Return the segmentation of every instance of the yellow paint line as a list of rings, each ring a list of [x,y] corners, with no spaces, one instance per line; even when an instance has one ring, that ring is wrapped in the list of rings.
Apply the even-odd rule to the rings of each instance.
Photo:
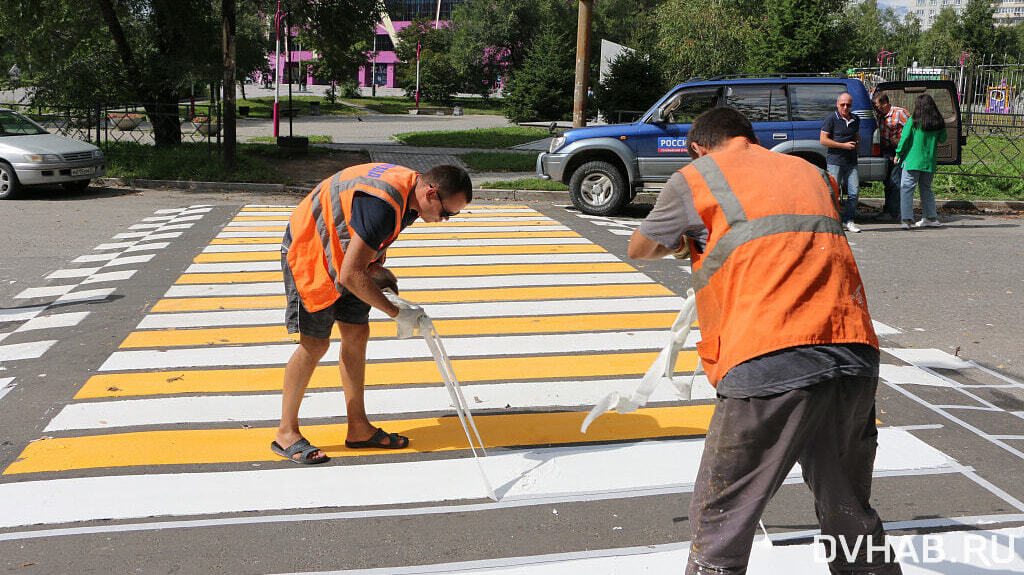
[[[617,331],[669,328],[677,314],[672,312],[648,312],[644,313],[625,313],[458,319],[436,320],[434,324],[442,336]],[[288,334],[285,326],[271,326],[149,330],[133,332],[121,343],[121,348],[227,345],[261,343],[298,342],[298,334]],[[395,338],[396,326],[392,320],[370,322],[370,337],[375,338]],[[335,325],[332,336],[335,340],[340,337]]]
[[[659,284],[620,284],[577,286],[551,286],[449,290],[434,290],[402,291],[402,295],[412,301],[419,303],[464,302],[481,301],[512,301],[558,299],[575,299],[583,296],[591,298],[643,296],[666,296],[675,295],[672,291]],[[173,298],[159,300],[152,308],[151,312],[210,311],[221,310],[285,308],[286,298],[281,296],[261,296]]]
[[[582,237],[575,231],[536,231],[534,232],[476,232],[407,234],[400,237],[404,240],[443,240],[476,239],[537,238],[549,238]],[[209,243],[213,245],[235,245],[258,244],[269,244],[278,243],[278,239],[272,238],[215,238]]]
[[[90,377],[77,393],[75,399],[202,393],[223,393],[281,391],[284,374],[284,367],[161,371],[101,374]],[[463,383],[480,382],[607,378],[643,375],[657,357],[657,352],[629,352],[580,355],[454,359],[451,364],[456,375]],[[367,363],[366,386],[438,384],[443,383],[433,360],[411,360],[405,361]],[[337,365],[320,365],[315,368],[309,385],[311,389],[341,388],[339,372]],[[697,364],[697,352],[690,350],[680,352],[676,366],[677,372],[692,373]]]
[[[451,222],[459,222],[469,220],[476,218],[489,218],[493,217],[512,218],[535,219],[539,217],[547,217],[538,212],[529,213],[521,212],[502,212],[480,213],[467,213],[461,213],[456,217],[449,220]],[[278,221],[289,218],[287,216],[279,216],[247,215],[240,214],[231,221],[241,222],[244,221]]]
[[[286,226],[282,225],[278,226],[240,226],[226,227],[221,230],[223,232],[272,232],[274,231],[283,233],[285,230]]]
[[[568,244],[566,245],[518,245],[496,246],[458,246],[436,247],[392,247],[387,250],[388,258],[423,256],[491,255],[524,254],[587,253],[602,253],[606,251],[603,247],[593,244]],[[279,249],[251,252],[209,253],[201,254],[194,258],[194,263],[204,263],[278,260],[282,257]]]
[[[430,227],[442,228],[455,225],[470,225],[474,227],[497,227],[520,226],[542,226],[565,225],[554,219],[536,220],[524,219],[520,221],[467,221],[456,223],[452,221],[431,223],[418,221],[415,225],[417,228]],[[546,217],[541,214],[537,214],[537,216]]]
[[[269,448],[277,427],[239,428],[229,429],[154,431],[49,439],[30,443],[5,471],[4,475],[84,469],[155,465],[209,464],[271,461],[279,459]],[[532,413],[509,415],[482,415],[474,418],[487,448],[602,442],[705,435],[714,407],[710,405],[685,406],[642,409],[628,414],[611,414],[596,420],[585,435],[578,430],[587,412]],[[302,427],[304,435],[332,457],[354,457],[395,453],[418,453],[441,452],[466,449],[466,439],[458,418],[452,417],[390,420],[383,424],[387,431],[403,434],[410,438],[410,447],[400,450],[364,449],[355,450],[343,447],[347,428],[344,424],[310,425]]]
[[[497,264],[397,267],[388,268],[399,278],[430,277],[481,276],[531,274],[597,273],[620,272],[634,272],[638,270],[626,262],[600,262],[598,263],[530,264]],[[281,272],[270,271],[264,272],[185,273],[181,275],[175,283],[184,284],[239,283],[256,282],[281,282],[283,276]]]

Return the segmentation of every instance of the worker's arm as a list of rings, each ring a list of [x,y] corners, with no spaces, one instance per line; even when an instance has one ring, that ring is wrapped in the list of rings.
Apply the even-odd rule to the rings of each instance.
[[[369,268],[377,254],[376,250],[364,242],[356,233],[350,241],[342,262],[340,281],[344,287],[366,303],[384,312],[392,318],[398,315],[399,309],[388,301],[378,286],[370,272]]]
[[[641,234],[639,230],[635,230],[630,239],[628,247],[628,255],[629,259],[648,261],[660,259],[673,252],[672,250],[652,240]]]

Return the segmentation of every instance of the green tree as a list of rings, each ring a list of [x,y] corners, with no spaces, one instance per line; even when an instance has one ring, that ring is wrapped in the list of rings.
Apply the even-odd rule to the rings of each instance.
[[[398,67],[397,74],[398,83],[406,90],[407,95],[414,96],[416,88],[417,56],[417,47],[419,49],[420,76],[419,80],[420,98],[440,105],[450,105],[459,86],[457,74],[450,55],[451,31],[447,28],[435,29],[433,20],[418,19],[398,33],[399,43],[396,47],[396,56],[406,63]]]
[[[532,44],[521,67],[513,71],[505,87],[504,99],[506,116],[513,122],[565,119],[571,117],[575,74],[575,28],[569,31],[556,20],[542,26]]]
[[[921,65],[942,64],[955,62],[965,47],[959,22],[959,16],[952,7],[947,6],[941,9],[929,29],[923,32],[918,45],[918,49]]]
[[[599,56],[601,39],[628,46],[649,54],[657,43],[658,28],[656,20],[657,9],[663,0],[600,0],[594,3],[593,26],[594,52]]]
[[[1001,54],[1003,47],[998,45],[994,19],[995,7],[993,0],[968,0],[967,4],[959,18],[958,32],[963,44],[963,49],[970,53],[978,56],[992,54]]]
[[[777,72],[821,72],[839,68],[845,59],[841,50],[836,50],[837,45],[842,45],[842,28],[839,21],[846,0],[765,0],[763,13],[764,23],[757,46],[756,57],[759,70]]]
[[[875,63],[877,54],[885,45],[886,36],[883,21],[883,10],[879,9],[877,0],[864,0],[855,4],[850,5],[846,11],[841,25],[849,30],[849,34],[842,35],[847,39],[847,64]]]
[[[888,7],[881,15],[881,21],[884,32],[884,42],[883,47],[889,51],[896,53],[896,62],[909,62],[918,58],[918,45],[921,34],[920,20],[914,12],[907,12],[901,20],[896,11]]]
[[[653,58],[638,51],[624,51],[611,63],[609,72],[595,92],[597,106],[603,116],[609,121],[617,121],[616,111],[634,111],[646,109],[664,94],[665,89],[660,70]]]
[[[379,17],[377,0],[317,0],[289,2],[294,12],[289,17],[291,25],[299,28],[299,39],[303,46],[317,52],[316,71],[319,78],[329,81],[341,83],[349,80],[357,74],[359,67],[366,65],[367,59],[366,52],[371,50],[376,23]],[[268,13],[272,15],[275,10],[271,8]]]
[[[719,75],[752,71],[753,48],[760,32],[751,20],[734,5],[713,0],[666,0],[658,9],[658,35],[657,58],[661,65],[665,79],[671,83],[677,83],[696,76],[709,78]]]

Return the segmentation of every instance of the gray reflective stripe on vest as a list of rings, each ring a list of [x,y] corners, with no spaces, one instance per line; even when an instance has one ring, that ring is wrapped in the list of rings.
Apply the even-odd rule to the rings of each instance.
[[[731,189],[723,172],[711,156],[705,156],[692,164],[698,171],[718,203],[730,227],[734,227],[738,224],[747,221],[744,209]]]
[[[334,184],[332,191],[341,191],[355,186],[361,184],[384,191],[391,197],[400,208],[399,217],[404,213],[405,207],[405,200],[399,190],[387,182],[379,179],[371,178],[364,176],[359,176],[348,180]]]

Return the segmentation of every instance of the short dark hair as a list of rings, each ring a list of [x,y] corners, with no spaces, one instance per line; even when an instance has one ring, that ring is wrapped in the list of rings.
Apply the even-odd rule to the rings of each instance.
[[[930,131],[939,130],[945,128],[945,123],[941,114],[933,98],[928,94],[922,94],[916,97],[912,116],[912,120],[915,127],[925,131]]]
[[[463,195],[467,203],[472,202],[472,185],[470,177],[466,171],[460,167],[449,164],[441,164],[433,167],[422,176],[425,181],[436,186],[442,198],[446,198],[456,195]]]
[[[879,92],[874,95],[873,100],[874,102],[887,104],[890,102],[889,98],[887,94],[883,92]]]
[[[702,147],[712,149],[735,137],[746,137],[751,143],[756,143],[757,139],[749,119],[740,111],[732,107],[723,106],[713,108],[703,113],[695,119],[688,134],[688,142],[697,144]],[[688,147],[691,157],[696,157],[695,153],[689,145]]]

